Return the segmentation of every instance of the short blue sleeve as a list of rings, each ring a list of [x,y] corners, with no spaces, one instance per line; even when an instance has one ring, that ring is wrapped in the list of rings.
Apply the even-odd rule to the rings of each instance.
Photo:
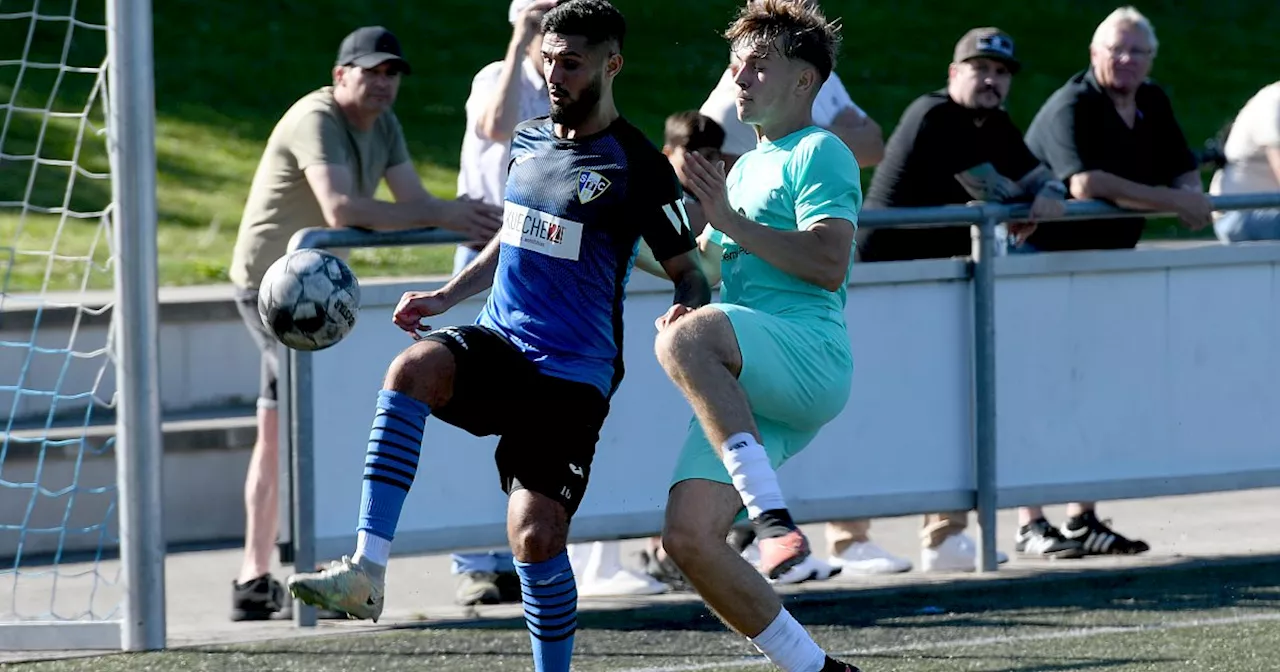
[[[832,218],[847,220],[856,227],[863,200],[859,169],[853,154],[839,138],[828,132],[820,132],[804,138],[789,159],[785,173],[787,186],[794,198],[796,226],[800,230],[806,230],[822,220]]]

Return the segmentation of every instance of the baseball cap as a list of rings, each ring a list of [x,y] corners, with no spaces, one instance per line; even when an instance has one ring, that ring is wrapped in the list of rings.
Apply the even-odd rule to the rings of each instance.
[[[410,74],[410,64],[404,59],[399,41],[393,33],[381,26],[366,26],[357,29],[345,37],[340,46],[337,61],[339,66],[354,65],[364,68],[372,68],[391,60],[397,61],[405,74]]]
[[[1015,55],[1013,39],[1006,32],[994,27],[983,27],[970,30],[960,39],[955,48],[953,62],[959,63],[976,58],[988,58],[1002,62],[1009,68],[1010,73],[1017,73],[1021,66]]]

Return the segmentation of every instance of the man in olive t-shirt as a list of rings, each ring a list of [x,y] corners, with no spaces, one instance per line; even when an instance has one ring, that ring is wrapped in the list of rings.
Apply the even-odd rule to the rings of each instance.
[[[252,181],[239,230],[230,271],[239,310],[262,353],[262,375],[257,412],[258,435],[246,477],[246,543],[243,564],[233,588],[232,620],[260,620],[270,618],[287,605],[282,585],[269,575],[270,555],[277,536],[278,453],[276,395],[276,341],[263,325],[257,311],[257,290],[268,267],[286,253],[290,238],[301,229],[326,225],[385,230],[439,227],[479,240],[487,240],[500,228],[500,208],[464,200],[448,201],[434,198],[426,191],[409,158],[401,128],[391,109],[402,77],[411,71],[395,36],[383,27],[359,27],[344,39],[332,74],[333,84],[311,92],[291,106],[274,128]],[[379,201],[372,197],[383,178],[396,202]]]

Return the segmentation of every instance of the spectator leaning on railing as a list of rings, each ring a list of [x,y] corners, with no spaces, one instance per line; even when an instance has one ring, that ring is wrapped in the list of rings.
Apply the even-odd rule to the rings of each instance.
[[[1242,108],[1232,124],[1223,149],[1227,164],[1216,172],[1211,183],[1210,191],[1213,195],[1280,191],[1280,82],[1275,82],[1261,89]],[[1216,213],[1215,230],[1219,239],[1224,243],[1264,240],[1280,240],[1280,209],[1272,209]]]
[[[237,306],[262,354],[262,377],[257,417],[258,435],[250,460],[245,485],[246,527],[245,555],[238,579],[233,582],[233,620],[264,620],[287,607],[283,586],[268,573],[278,528],[277,343],[263,325],[257,311],[257,290],[265,271],[286,252],[290,238],[301,229],[323,225],[386,230],[438,227],[483,240],[499,228],[501,210],[491,205],[437,199],[427,192],[409,157],[402,129],[392,110],[402,77],[411,71],[396,37],[383,27],[371,26],[357,29],[343,40],[332,72],[333,84],[313,91],[292,105],[273,129],[254,176],[244,209],[229,275],[235,286]],[[375,191],[384,178],[396,202],[374,199]]]
[[[975,200],[995,202],[1031,201],[1032,219],[1060,217],[1064,210],[1065,188],[1025,147],[1022,134],[1003,107],[1014,76],[1020,69],[1012,37],[995,27],[970,29],[956,44],[945,88],[919,97],[906,109],[888,142],[885,159],[874,174],[867,199],[868,208],[945,206]],[[858,232],[857,261],[892,261],[969,256],[971,249],[970,226],[863,229]],[[976,567],[976,546],[966,534],[968,511],[955,511],[925,515],[921,537],[921,567],[923,571],[973,571]],[[1077,557],[1083,553],[1080,542],[1065,539],[1046,523],[1019,531],[1016,548],[1021,552],[1050,557]],[[1033,225],[1013,222],[1009,227],[1018,237],[1030,233]]]
[[[1210,224],[1211,204],[1202,187],[1197,162],[1176,119],[1169,99],[1161,88],[1147,79],[1159,45],[1150,22],[1132,7],[1123,7],[1110,14],[1096,29],[1090,47],[1090,68],[1076,75],[1050,97],[1036,115],[1025,138],[1032,151],[1069,185],[1071,195],[1078,199],[1098,199],[1138,210],[1175,212],[1186,227],[1197,230]],[[1137,245],[1146,222],[1141,216],[1078,222],[1042,223],[1024,244],[1011,246],[1010,253],[1100,249],[1131,249]],[[1094,503],[1071,502],[1060,530],[1065,537],[1080,541],[1088,554],[1136,554],[1148,551],[1148,544],[1119,535],[1096,516]],[[1021,525],[1043,524],[1046,518],[1039,507],[1026,507],[1019,511]]]

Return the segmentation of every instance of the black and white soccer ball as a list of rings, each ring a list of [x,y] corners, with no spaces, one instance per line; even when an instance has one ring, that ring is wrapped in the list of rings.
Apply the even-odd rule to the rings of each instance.
[[[323,350],[341,341],[355,325],[360,304],[360,289],[358,279],[342,259],[328,252],[314,249],[300,249],[283,256],[269,267],[259,288],[258,309],[264,325],[282,343],[292,349],[308,351]]]

